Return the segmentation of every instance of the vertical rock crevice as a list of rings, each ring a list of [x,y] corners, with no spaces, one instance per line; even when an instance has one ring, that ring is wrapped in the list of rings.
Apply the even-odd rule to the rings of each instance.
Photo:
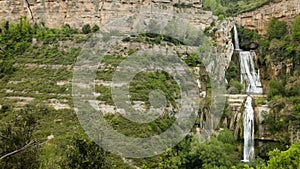
[[[98,14],[100,21],[99,20],[100,24],[101,26],[103,21],[103,20],[102,16],[103,18],[102,13],[104,7],[105,1],[106,0],[102,0],[101,2],[101,6],[99,8],[99,16]]]
[[[26,4],[27,4],[27,8],[31,16],[31,20],[34,21],[35,21],[33,15],[33,13],[31,9],[30,2],[29,4],[28,0],[25,0]]]

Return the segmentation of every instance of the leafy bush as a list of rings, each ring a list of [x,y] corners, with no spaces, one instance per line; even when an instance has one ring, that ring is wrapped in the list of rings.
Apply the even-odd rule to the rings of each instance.
[[[229,88],[228,92],[231,94],[236,94],[241,93],[244,87],[243,84],[240,83],[240,82],[233,79],[232,79],[229,84],[230,87]]]
[[[269,39],[273,39],[275,38],[279,39],[285,36],[283,35],[286,35],[287,31],[287,27],[286,23],[278,20],[279,19],[273,18],[269,21],[267,30],[267,34],[269,38]]]
[[[223,143],[227,144],[231,144],[232,145],[236,144],[236,140],[234,136],[230,130],[229,129],[225,129],[219,133],[217,137],[217,139]]]
[[[96,32],[100,29],[98,25],[95,24],[92,28],[92,32]]]
[[[193,147],[190,153],[191,157],[190,156],[191,160],[189,161],[193,163],[193,167],[190,168],[202,168],[206,169],[217,168],[230,168],[236,164],[238,159],[238,154],[235,150],[235,146],[231,144],[225,143],[224,143],[220,141],[215,138],[211,138],[210,140],[204,143],[200,144],[198,142],[198,146]],[[231,140],[223,140],[226,142],[228,141],[231,142]]]
[[[257,169],[299,169],[300,167],[300,142],[295,142],[288,150],[284,151],[281,151],[277,149],[274,150],[270,152],[269,153],[270,158],[267,166],[263,165],[264,166],[258,166]]]
[[[201,58],[196,54],[188,54],[186,58],[185,60],[184,58],[185,63],[189,66],[194,67],[198,65],[198,66],[202,64]]]
[[[229,82],[233,79],[237,79],[238,77],[239,71],[237,65],[232,61],[231,61],[227,70],[225,76],[228,82],[229,80]]]
[[[14,56],[20,54],[22,54],[30,45],[32,41],[33,35],[35,30],[34,29],[27,20],[24,17],[20,19],[19,23],[15,24],[14,23],[10,23],[7,21],[3,23],[2,23],[1,27],[3,31],[0,35],[0,38],[1,50],[5,51],[5,53],[11,55],[9,56]]]
[[[285,95],[285,90],[283,84],[280,82],[275,80],[271,80],[269,84],[269,88],[267,96],[269,101],[270,99],[274,98],[273,97],[278,95],[283,96]]]
[[[82,32],[85,34],[87,34],[91,33],[91,28],[89,24],[85,24],[82,28]]]
[[[111,167],[111,163],[108,157],[108,153],[106,152],[99,146],[94,142],[82,135],[77,135],[72,138],[72,146],[68,147],[67,152],[67,156],[68,158],[62,163],[62,167],[65,168],[72,168],[70,169],[79,168],[89,168],[106,169],[110,169]]]

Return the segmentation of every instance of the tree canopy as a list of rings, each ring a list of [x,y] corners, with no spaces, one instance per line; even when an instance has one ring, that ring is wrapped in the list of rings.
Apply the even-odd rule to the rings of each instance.
[[[273,18],[269,21],[268,25],[267,34],[269,38],[269,39],[273,39],[275,38],[279,39],[283,37],[287,32],[287,27],[286,23],[278,20],[279,19]]]

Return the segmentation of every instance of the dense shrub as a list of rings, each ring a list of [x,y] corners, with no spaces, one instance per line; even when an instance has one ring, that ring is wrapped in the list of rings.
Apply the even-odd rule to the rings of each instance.
[[[278,20],[279,19],[273,18],[269,21],[267,30],[267,34],[269,38],[269,39],[273,39],[275,38],[279,39],[283,37],[287,34],[287,27],[286,23]]]
[[[31,107],[27,107],[19,111],[13,112],[8,112],[13,115],[12,119],[8,121],[1,121],[0,126],[1,124],[0,133],[0,157],[4,157],[4,155],[8,155],[4,158],[0,160],[0,168],[39,168],[40,161],[39,156],[40,151],[39,150],[39,145],[34,138],[34,132],[38,126],[38,119],[35,113]],[[11,153],[21,149],[24,148],[24,150],[19,152]],[[12,153],[11,155],[7,154]]]
[[[231,61],[228,68],[226,72],[226,75],[225,76],[228,82],[232,81],[230,80],[233,79],[237,79],[238,77],[239,71],[237,65],[232,61]]]
[[[82,28],[82,32],[85,34],[91,33],[91,28],[89,24],[85,24]]]
[[[269,87],[268,96],[267,96],[269,100],[273,98],[273,97],[277,95],[284,96],[285,94],[285,92],[283,84],[280,82],[275,80],[271,80],[269,84]]]
[[[236,94],[241,93],[244,87],[240,82],[235,80],[236,79],[231,79],[230,84],[229,82],[229,87],[228,92],[231,94]]]
[[[70,169],[79,168],[92,168],[103,169],[107,169],[111,168],[111,163],[108,157],[108,153],[104,151],[101,147],[94,142],[82,135],[77,135],[72,138],[72,145],[68,147],[67,152],[67,159],[62,163],[62,167],[65,168],[72,168]]]
[[[92,32],[96,32],[100,29],[98,25],[95,24],[92,28]]]
[[[266,167],[265,165],[262,166],[258,166],[257,169],[298,169],[300,168],[300,142],[296,142],[296,143],[292,145],[289,149],[285,151],[281,151],[277,149],[274,150],[270,152],[269,153],[270,158]]]

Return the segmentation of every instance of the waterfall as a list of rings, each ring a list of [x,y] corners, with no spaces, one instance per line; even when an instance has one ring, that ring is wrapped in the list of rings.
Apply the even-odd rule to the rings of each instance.
[[[254,59],[256,56],[257,55],[253,52],[245,51],[240,51],[239,54],[240,58],[241,76],[241,82],[242,84],[246,84],[246,89],[245,91],[249,94],[262,94],[263,90],[262,89],[262,85],[260,80],[259,71],[258,69],[257,73],[254,66]]]
[[[252,106],[252,98],[249,94],[261,94],[263,93],[261,80],[260,79],[259,70],[256,71],[255,68],[254,60],[256,56],[255,52],[246,51],[242,51],[239,46],[239,42],[237,29],[235,25],[234,26],[234,38],[236,50],[239,51],[240,63],[240,67],[241,73],[240,77],[241,79],[241,83],[245,85],[245,91],[246,91],[248,95],[245,103],[244,122],[244,156],[243,161],[245,162],[249,162],[252,157],[253,159],[254,155],[254,110]]]
[[[235,48],[236,50],[240,50],[239,42],[238,33],[236,25],[234,25],[234,38]]]
[[[249,161],[253,156],[254,158],[254,111],[252,105],[252,100],[251,96],[248,96],[246,100],[245,106],[244,123],[244,157],[243,161],[245,162],[249,162]]]

